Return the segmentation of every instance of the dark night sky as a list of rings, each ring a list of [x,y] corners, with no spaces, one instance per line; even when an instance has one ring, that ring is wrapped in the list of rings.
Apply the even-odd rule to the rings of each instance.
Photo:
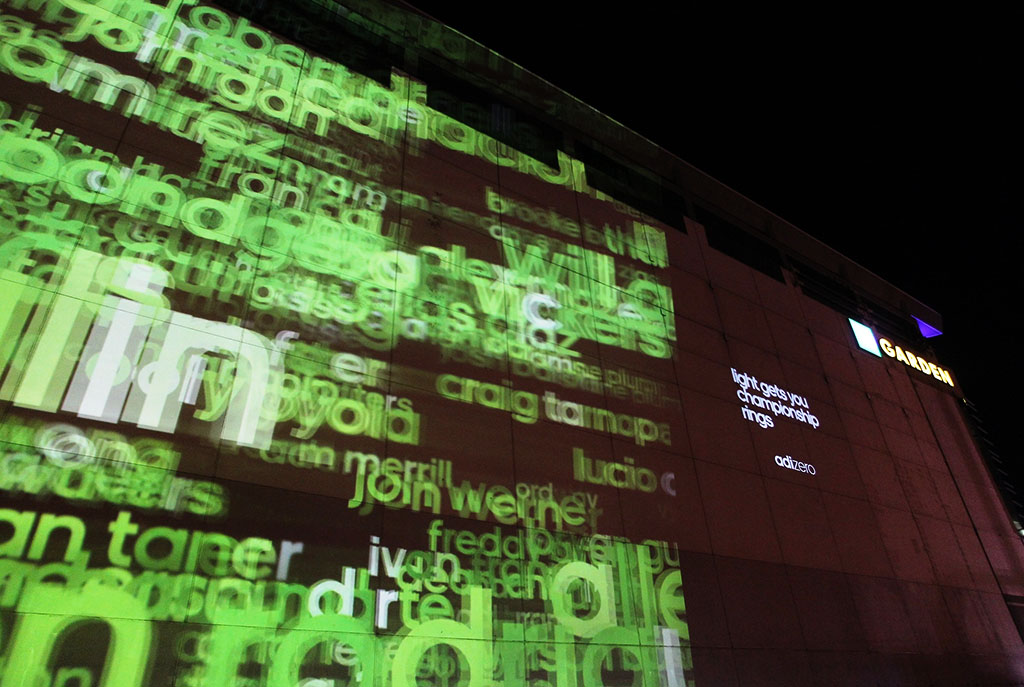
[[[1020,303],[1021,138],[1022,69],[1017,37],[1024,10],[1003,9],[986,15],[902,9],[871,10],[861,5],[818,11],[780,11],[773,2],[760,11],[679,7],[669,13],[638,3],[608,13],[580,3],[573,15],[566,5],[550,2],[454,7],[448,3],[414,2],[421,9],[559,86],[835,248],[942,313],[946,333],[934,341],[941,362],[955,370],[966,396],[978,405],[1006,463],[1017,463],[1012,429],[1020,411],[1013,388]],[[1018,487],[1024,494],[1024,468],[1018,467]]]

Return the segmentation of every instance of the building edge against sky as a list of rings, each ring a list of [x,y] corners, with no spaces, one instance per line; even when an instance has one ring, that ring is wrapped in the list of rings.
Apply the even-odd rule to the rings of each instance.
[[[0,463],[0,685],[615,685],[1024,683],[1024,550],[964,419],[956,377],[929,349],[927,338],[944,327],[939,314],[796,228],[542,80],[405,5],[389,3],[6,0],[0,3]]]

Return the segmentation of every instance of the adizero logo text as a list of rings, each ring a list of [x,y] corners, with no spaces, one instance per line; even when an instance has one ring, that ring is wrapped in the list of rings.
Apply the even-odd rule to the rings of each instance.
[[[776,455],[774,459],[776,464],[781,467],[784,467],[795,471],[807,473],[811,475],[816,475],[816,468],[811,464],[793,460],[791,456],[788,455],[784,457]]]

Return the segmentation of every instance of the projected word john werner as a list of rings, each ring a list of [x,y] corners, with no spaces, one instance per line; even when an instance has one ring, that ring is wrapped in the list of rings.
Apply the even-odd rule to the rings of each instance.
[[[402,471],[378,470],[370,461],[360,461],[353,496],[348,502],[349,508],[363,508],[366,512],[375,503],[408,507],[415,511],[428,510],[436,514],[441,512],[443,486],[450,509],[465,518],[473,516],[478,520],[486,520],[490,514],[496,522],[507,525],[520,524],[530,527],[552,527],[560,532],[565,526],[576,527],[587,525],[595,530],[603,510],[597,507],[598,496],[584,492],[573,492],[560,497],[555,496],[553,484],[539,485],[518,482],[513,489],[499,484],[488,485],[485,481],[474,485],[465,479],[458,487],[451,480],[449,472],[446,486],[428,480],[406,479]]]

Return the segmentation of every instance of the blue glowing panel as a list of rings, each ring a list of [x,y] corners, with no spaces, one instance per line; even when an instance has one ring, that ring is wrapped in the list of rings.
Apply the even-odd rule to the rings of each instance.
[[[942,334],[942,332],[933,326],[914,316],[919,328],[920,333],[926,338],[930,338],[938,336]]]

